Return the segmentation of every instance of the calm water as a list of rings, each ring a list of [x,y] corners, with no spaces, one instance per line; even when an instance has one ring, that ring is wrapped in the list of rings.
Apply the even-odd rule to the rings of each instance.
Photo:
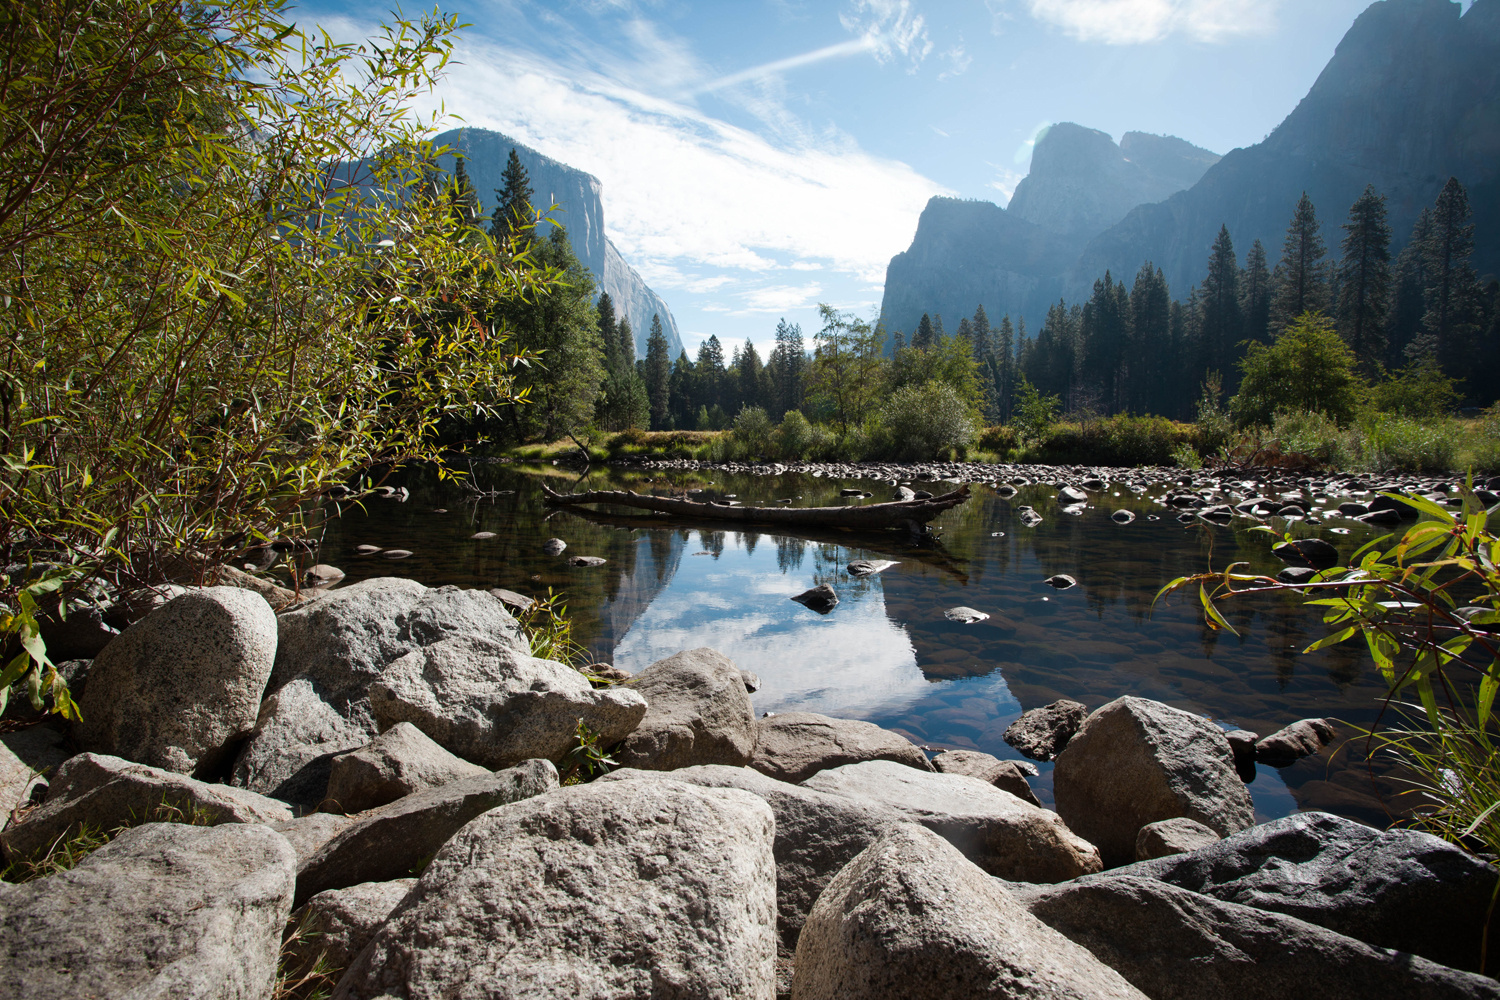
[[[1269,551],[1274,539],[1239,519],[1230,527],[1183,523],[1150,499],[1161,487],[1138,494],[1113,484],[1077,516],[1060,512],[1052,485],[1025,486],[1009,500],[980,485],[971,501],[934,521],[939,542],[929,549],[875,536],[808,538],[690,526],[641,528],[604,524],[542,505],[541,476],[555,489],[688,487],[754,504],[792,496],[801,505],[836,504],[840,487],[861,487],[883,501],[893,490],[888,481],[595,470],[586,478],[491,464],[475,470],[479,488],[512,492],[481,499],[415,471],[404,480],[412,493],[407,503],[373,500],[330,524],[320,558],[346,570],[349,582],[381,575],[409,576],[429,585],[503,587],[529,595],[565,592],[577,635],[598,658],[633,671],[688,647],[713,646],[762,678],[753,700],[758,712],[801,710],[872,721],[932,747],[968,748],[1016,758],[1001,733],[1023,711],[1067,696],[1093,708],[1125,693],[1149,697],[1263,735],[1305,716],[1331,716],[1367,726],[1375,717],[1384,686],[1354,645],[1303,656],[1299,651],[1324,634],[1320,619],[1286,594],[1241,598],[1223,608],[1240,637],[1207,629],[1196,600],[1177,598],[1151,612],[1151,601],[1163,582],[1233,560],[1270,574],[1283,566]],[[1390,821],[1380,800],[1389,783],[1372,776],[1351,744],[1279,771],[1263,767],[1251,790],[1263,819],[1303,809],[1324,809],[1383,825]],[[1358,521],[1336,520],[1298,533],[1318,533],[1348,555],[1374,533]],[[833,585],[842,602],[825,617],[788,599],[824,581]],[[844,567],[856,558],[891,558],[900,564],[868,579],[852,579]],[[990,613],[989,621],[968,625],[947,621],[943,611],[960,604]],[[362,543],[414,551],[400,561],[355,554]],[[1056,572],[1075,576],[1079,586],[1058,592],[1043,582]],[[602,568],[570,568],[571,555],[605,556]],[[563,557],[544,556],[541,543],[554,536],[569,544]],[[1045,519],[1035,528],[1021,525],[1019,507],[1032,505]],[[1050,764],[1033,783],[1044,802],[1051,801]],[[1140,515],[1126,526],[1109,519],[1120,506]]]

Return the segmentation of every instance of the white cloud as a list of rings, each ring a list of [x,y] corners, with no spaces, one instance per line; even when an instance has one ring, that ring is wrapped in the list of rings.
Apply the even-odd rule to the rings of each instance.
[[[911,72],[915,70],[932,50],[933,45],[928,36],[924,16],[913,13],[910,0],[853,0],[848,11],[840,14],[840,21],[846,30],[868,41],[877,60],[883,64],[891,61],[899,56],[909,61]]]
[[[955,77],[964,73],[972,63],[972,58],[961,43],[941,54],[943,59],[948,63],[949,68],[939,74],[939,80]]]
[[[1016,188],[1024,177],[1024,173],[991,163],[989,165],[995,169],[997,175],[987,183],[989,187],[1001,193],[1002,197],[1000,204],[1005,207],[1014,194]]]
[[[757,312],[774,313],[790,309],[805,308],[815,305],[824,288],[817,281],[798,286],[772,286],[749,290],[737,296],[744,304],[745,312]]]
[[[1197,41],[1218,42],[1237,36],[1264,33],[1274,26],[1276,13],[1283,0],[1026,0],[1032,16],[1058,26],[1083,41],[1122,45],[1158,42],[1172,35],[1182,35]]]

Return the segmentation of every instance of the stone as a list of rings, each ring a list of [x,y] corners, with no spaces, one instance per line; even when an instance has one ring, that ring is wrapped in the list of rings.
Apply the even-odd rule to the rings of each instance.
[[[1141,861],[1190,852],[1217,842],[1221,839],[1218,833],[1200,822],[1184,817],[1177,817],[1145,825],[1138,832],[1135,849],[1136,860]]]
[[[1252,798],[1233,766],[1233,754],[1221,730],[1204,719],[1151,700],[1127,696],[1112,701],[1091,714],[1055,760],[1054,794],[1059,814],[1075,832],[1097,846],[1108,868],[1134,861],[1136,836],[1142,825],[1183,815],[1203,823],[1225,837],[1255,823]]]
[[[561,789],[489,812],[470,823],[442,848],[399,908],[355,961],[338,986],[335,1000],[371,1000],[382,997],[428,1000],[474,994],[474,975],[483,975],[483,995],[491,1000],[657,997],[770,1000],[774,995],[776,881],[772,852],[773,816],[767,804],[745,791],[691,786],[665,776],[655,781],[598,782]]]
[[[1061,504],[1069,505],[1087,503],[1089,498],[1087,493],[1083,490],[1076,487],[1066,486],[1059,490],[1057,498]]]
[[[497,533],[488,531],[480,531],[474,533],[469,536],[470,540],[488,540],[497,537]]]
[[[1255,762],[1279,768],[1288,766],[1300,759],[1317,753],[1333,740],[1335,733],[1333,721],[1328,719],[1304,719],[1290,724],[1282,729],[1258,741],[1255,745]]]
[[[398,548],[382,549],[379,555],[386,559],[397,560],[408,558],[415,553],[411,550]]]
[[[866,577],[879,574],[887,569],[900,564],[898,562],[889,560],[853,560],[847,565],[847,570],[852,577]]]
[[[1124,509],[1118,509],[1111,514],[1111,520],[1120,524],[1127,524],[1133,522],[1136,518],[1134,512]]]
[[[949,750],[938,755],[930,761],[938,773],[964,775],[984,781],[1033,805],[1042,805],[1030,787],[1026,773],[1016,761],[1004,760],[977,751]]]
[[[1338,565],[1339,557],[1336,547],[1319,538],[1305,538],[1279,543],[1272,548],[1272,552],[1284,561],[1295,566],[1306,566],[1322,571]]]
[[[1276,573],[1276,579],[1280,582],[1290,584],[1303,584],[1308,582],[1318,575],[1320,571],[1310,566],[1288,566]]]
[[[742,766],[750,762],[756,739],[756,721],[743,674],[730,658],[710,648],[704,647],[675,654],[648,666],[628,682],[628,688],[643,696],[648,709],[637,726],[611,755],[624,767],[667,771],[694,765]]]
[[[370,882],[316,894],[292,914],[292,924],[297,933],[287,944],[284,953],[290,971],[304,973],[312,969],[320,959],[329,972],[342,972],[364,948],[416,883],[415,877],[382,882]]]
[[[1258,825],[1193,853],[1142,862],[1120,870],[1119,874],[1148,876],[1215,898],[1292,916],[1378,947],[1403,950],[1455,968],[1478,970],[1480,938],[1497,878],[1494,868],[1456,846],[1423,832],[1399,829],[1379,831],[1328,813],[1306,812]],[[1500,928],[1490,928],[1490,955],[1500,948]]]
[[[73,755],[67,748],[64,734],[47,723],[41,723],[27,728],[0,734],[0,829],[3,829],[12,810],[34,801],[36,796],[45,795],[49,782],[57,767]]]
[[[298,867],[296,902],[297,906],[318,893],[371,881],[385,881],[410,876],[470,820],[491,809],[537,795],[558,787],[557,770],[548,760],[532,760],[512,768],[479,777],[463,779],[408,796],[361,815],[334,836]]]
[[[798,783],[825,769],[871,760],[889,760],[923,771],[932,771],[932,765],[922,750],[903,736],[863,721],[836,719],[814,713],[788,712],[757,720],[755,749],[749,766],[777,780]]]
[[[332,760],[323,809],[330,812],[355,813],[381,806],[410,794],[459,780],[488,774],[488,770],[450,754],[409,722],[401,722],[385,731],[364,747],[336,755]]]
[[[271,828],[285,837],[292,846],[297,858],[298,870],[331,839],[355,821],[353,817],[321,812],[313,812],[302,816],[271,824]]]
[[[250,789],[260,789],[270,796],[310,809],[316,808],[326,796],[334,756],[365,745],[373,736],[373,725],[367,727],[356,721],[350,721],[319,696],[312,680],[303,676],[290,682],[264,699],[253,736],[238,756],[231,780],[235,785]]]
[[[10,859],[33,859],[45,853],[59,838],[71,835],[83,824],[108,832],[119,827],[161,820],[192,822],[200,826],[227,823],[272,823],[291,819],[291,810],[285,803],[235,787],[201,782],[180,774],[127,761],[117,757],[87,753],[72,757],[59,767],[49,786],[45,801],[21,822],[10,826],[0,833],[0,846]]]
[[[260,594],[274,611],[280,611],[297,602],[298,596],[295,591],[278,585],[272,581],[224,563],[211,571],[212,582],[217,586],[240,587]]]
[[[557,538],[552,538],[545,540],[542,546],[542,550],[546,555],[553,556],[561,555],[567,548],[567,543],[561,539]]]
[[[1368,1000],[1372,995],[1433,998],[1500,997],[1500,984],[1488,978],[1450,969],[1411,955],[1381,949],[1291,917],[1215,899],[1151,879],[1110,874],[1054,886],[1009,887],[1034,916],[1081,946],[1155,1000],[1272,1000],[1315,995],[1321,1000]]]
[[[303,579],[304,585],[316,588],[329,588],[346,577],[345,572],[338,567],[320,563],[311,567],[304,572]]]
[[[1099,871],[1102,864],[1095,847],[1073,833],[1056,813],[1035,806],[978,779],[962,775],[926,773],[888,761],[876,760],[823,771],[804,782],[804,787],[853,799],[861,803],[893,811],[944,836],[983,870],[1005,879],[1033,882],[1055,882]]]
[[[792,597],[791,599],[820,614],[828,614],[839,603],[839,599],[833,587],[826,582]]]
[[[77,601],[68,605],[66,618],[60,618],[54,613],[43,613],[37,620],[48,655],[56,662],[78,658],[92,659],[120,634],[120,626],[109,622],[108,608],[90,601]]]
[[[1003,740],[1023,755],[1034,760],[1050,761],[1061,751],[1082,725],[1088,713],[1086,706],[1078,702],[1062,699],[1041,708],[1028,710],[1006,728]]]
[[[791,992],[792,1000],[949,1000],[953,998],[1047,998],[1051,1000],[1105,1000],[1111,998],[1142,1000],[1143,995],[1086,950],[1045,925],[943,839],[926,830],[904,826],[892,830],[835,877],[815,904],[798,942]]]
[[[944,616],[947,620],[965,624],[972,624],[984,621],[990,618],[990,614],[965,606],[958,606],[945,611]]]
[[[1071,576],[1064,574],[1057,574],[1044,581],[1051,587],[1058,590],[1062,590],[1069,589],[1077,585],[1076,579]]]
[[[73,1000],[77,998],[118,998],[132,1000],[207,1000],[269,997],[275,984],[282,930],[291,909],[294,854],[284,838],[262,825],[240,824],[208,828],[172,823],[154,823],[129,829],[66,871],[0,890],[0,995],[16,1000]]]
[[[752,694],[758,691],[761,686],[761,681],[757,673],[746,670],[740,670],[741,680],[747,694]]]
[[[600,746],[612,746],[634,730],[648,710],[645,699],[637,692],[621,685],[596,690],[582,673],[561,663],[532,657],[519,645],[460,635],[411,652],[390,664],[370,688],[370,706],[382,729],[403,721],[412,723],[445,749],[471,762],[496,770],[539,756],[557,762],[576,744],[579,720],[598,736]]]
[[[83,721],[74,724],[74,737],[81,748],[201,777],[213,774],[255,725],[261,699],[275,659],[277,647],[277,615],[260,595],[238,587],[211,587],[192,591],[165,604],[127,629],[93,659],[80,709]]]
[[[571,566],[589,568],[605,565],[608,560],[602,557],[577,555],[569,558],[567,563]]]
[[[498,598],[507,605],[521,611],[527,611],[534,603],[531,598],[503,588],[490,588],[489,593]]]

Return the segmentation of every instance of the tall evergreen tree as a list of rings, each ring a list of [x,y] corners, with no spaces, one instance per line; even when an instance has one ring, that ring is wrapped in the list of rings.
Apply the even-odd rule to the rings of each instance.
[[[768,376],[753,342],[748,338],[739,353],[737,371],[739,386],[739,408],[752,407],[766,408],[768,404]]]
[[[1129,345],[1129,320],[1128,297],[1123,285],[1114,282],[1107,270],[1104,279],[1095,282],[1092,296],[1082,309],[1080,332],[1081,354],[1079,362],[1082,381],[1096,398],[1097,407],[1110,414],[1125,407],[1123,377]]]
[[[934,346],[937,338],[931,318],[928,313],[924,313],[919,321],[916,331],[913,335],[911,342],[912,348],[928,349]]]
[[[1170,371],[1183,367],[1179,356],[1172,353],[1170,321],[1171,315],[1170,293],[1163,272],[1148,261],[1137,272],[1130,294],[1131,328],[1131,356],[1136,363],[1131,365],[1128,396],[1130,409],[1138,413],[1173,413],[1173,403],[1170,399]]]
[[[1373,377],[1386,358],[1386,326],[1391,290],[1390,248],[1391,232],[1387,219],[1385,199],[1370,184],[1351,207],[1348,221],[1342,227],[1346,234],[1341,244],[1342,256],[1339,268],[1340,288],[1337,314],[1339,331],[1354,354],[1365,377]]]
[[[1266,251],[1261,241],[1256,239],[1247,253],[1240,282],[1241,308],[1245,338],[1257,342],[1266,342],[1269,338],[1271,280]]]
[[[673,426],[679,428],[689,428],[693,425],[695,389],[695,373],[692,363],[684,348],[674,363],[669,380],[670,410]]]
[[[596,305],[600,338],[604,346],[606,363],[612,366],[619,360],[615,312],[612,300],[607,292],[601,292]]]
[[[1271,330],[1277,334],[1304,312],[1323,310],[1327,307],[1327,284],[1324,259],[1326,250],[1313,204],[1305,191],[1298,202],[1286,234],[1281,258],[1273,274],[1273,291],[1271,303]]]
[[[1237,358],[1239,343],[1243,335],[1242,317],[1238,284],[1239,268],[1227,226],[1222,226],[1211,250],[1207,274],[1201,287],[1198,331],[1200,339],[1199,377],[1209,371],[1229,372]]]
[[[637,371],[632,350],[623,349],[620,333],[622,327],[629,337],[629,323],[622,320],[617,324],[613,303],[607,293],[601,293],[596,307],[600,340],[604,347],[606,376],[603,389],[603,396],[596,409],[596,418],[604,429],[613,431],[648,426],[650,421],[650,404],[643,379]]]
[[[1464,378],[1473,358],[1479,315],[1480,288],[1470,260],[1474,245],[1474,232],[1467,192],[1458,180],[1450,177],[1439,196],[1432,212],[1431,227],[1424,249],[1427,284],[1422,328],[1435,342],[1437,360],[1449,377]]]
[[[800,410],[803,404],[806,355],[800,324],[788,323],[783,317],[776,329],[776,345],[769,356],[767,367],[771,388],[771,415],[779,421],[790,410]]]
[[[455,168],[450,194],[452,216],[456,225],[467,227],[477,227],[480,216],[480,206],[478,197],[467,171],[465,160],[461,153],[455,156]]]
[[[503,187],[496,189],[497,201],[489,233],[498,242],[513,242],[523,245],[532,241],[535,236],[535,218],[532,207],[533,193],[527,172],[521,163],[516,150],[512,146],[502,177]]]
[[[722,346],[716,335],[711,335],[700,347],[694,368],[696,376],[697,395],[695,401],[700,408],[722,407],[727,371]]]
[[[1387,366],[1394,369],[1407,363],[1409,352],[1418,341],[1421,333],[1427,284],[1426,251],[1432,228],[1431,209],[1424,208],[1415,223],[1409,240],[1397,256],[1393,274],[1391,301],[1387,317]],[[1416,353],[1423,353],[1418,343]]]
[[[1193,369],[1180,365],[1168,367],[1164,379],[1164,398],[1168,403],[1159,413],[1179,419],[1189,419],[1192,415],[1192,394],[1195,387]],[[1169,313],[1169,357],[1183,357],[1191,338],[1196,308],[1197,289],[1193,289],[1186,303],[1172,301]]]
[[[654,314],[648,339],[645,363],[645,382],[651,410],[651,421],[654,429],[667,429],[670,401],[670,385],[671,363],[668,343],[658,314]]]
[[[947,336],[940,313],[934,313],[932,317],[933,340],[934,346]]]
[[[1016,332],[1009,315],[1005,314],[993,335],[993,344],[990,356],[991,379],[995,389],[995,402],[993,416],[998,421],[1008,421],[1013,413],[1015,385],[1015,354]],[[976,312],[976,316],[984,315],[982,304]]]
[[[892,336],[891,341],[891,349],[892,355],[906,348],[906,338],[902,330],[896,330]]]

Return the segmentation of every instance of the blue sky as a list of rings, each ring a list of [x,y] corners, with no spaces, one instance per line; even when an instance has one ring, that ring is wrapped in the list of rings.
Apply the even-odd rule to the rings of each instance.
[[[1367,0],[621,0],[454,0],[443,7],[470,23],[445,82],[431,100],[470,125],[496,128],[603,180],[606,225],[619,248],[672,307],[690,352],[711,333],[727,343],[753,338],[764,354],[782,315],[814,332],[819,301],[875,318],[888,259],[909,245],[921,208],[934,193],[1005,203],[1029,164],[1029,141],[1047,122],[1072,121],[1119,136],[1129,130],[1173,134],[1220,153],[1262,140],[1304,95]],[[303,26],[320,22],[341,38],[359,34],[383,8],[327,1],[303,6],[294,13]]]

